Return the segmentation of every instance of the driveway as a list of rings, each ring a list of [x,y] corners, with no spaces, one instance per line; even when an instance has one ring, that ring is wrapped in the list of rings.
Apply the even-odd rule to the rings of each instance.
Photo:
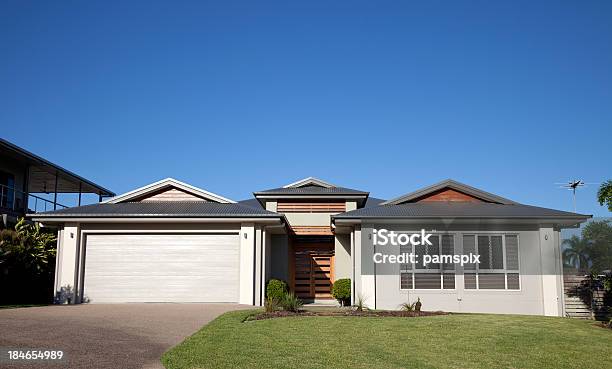
[[[91,305],[51,306],[0,310],[0,348],[63,350],[67,361],[53,364],[42,362],[9,366],[5,363],[0,363],[0,367],[22,368],[144,368],[148,369],[163,368],[160,362],[162,353],[196,331],[205,324],[227,311],[249,308],[249,306],[230,304],[95,304]]]

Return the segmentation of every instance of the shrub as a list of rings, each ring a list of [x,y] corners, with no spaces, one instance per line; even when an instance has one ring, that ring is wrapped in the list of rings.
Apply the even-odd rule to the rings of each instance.
[[[276,311],[280,309],[279,300],[276,299],[271,297],[267,297],[264,303],[265,312],[272,312]]]
[[[36,223],[27,222],[21,217],[12,229],[0,229],[0,304],[34,304],[51,302],[53,295],[53,278],[55,267],[56,243],[55,233],[50,229],[41,227]]]
[[[399,308],[404,311],[409,311],[409,312],[413,311],[420,312],[421,310],[422,304],[420,300],[420,297],[418,297],[416,302],[411,303],[409,302],[402,303]]]
[[[283,299],[287,291],[287,286],[285,282],[281,280],[277,279],[269,279],[266,290],[266,297],[274,299],[279,302]]]
[[[292,292],[287,292],[284,296],[280,302],[281,306],[282,306],[283,310],[288,311],[295,312],[299,312],[299,311],[303,305],[303,302]]]
[[[405,302],[400,305],[401,310],[406,311],[410,311],[408,312],[415,311],[416,305],[416,303]]]
[[[359,294],[357,297],[357,301],[355,302],[355,306],[356,310],[361,312],[362,310],[363,312],[364,308],[368,309],[367,308],[365,305],[365,297]]]
[[[334,282],[332,289],[332,296],[341,303],[342,307],[350,303],[351,293],[351,280],[347,278],[345,279],[339,279]]]

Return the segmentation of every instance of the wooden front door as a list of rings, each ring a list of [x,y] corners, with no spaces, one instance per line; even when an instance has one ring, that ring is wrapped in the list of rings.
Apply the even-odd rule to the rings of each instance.
[[[331,290],[334,279],[333,264],[334,266],[334,252],[333,245],[304,245],[296,244],[294,247],[294,269],[292,285],[293,289],[298,297],[305,299],[325,299],[332,298]]]

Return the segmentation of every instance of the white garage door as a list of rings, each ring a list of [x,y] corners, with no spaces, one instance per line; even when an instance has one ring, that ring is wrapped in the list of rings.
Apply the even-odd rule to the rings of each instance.
[[[100,234],[87,236],[86,243],[84,285],[84,297],[92,303],[101,302],[237,302],[239,297],[239,235],[185,234]]]

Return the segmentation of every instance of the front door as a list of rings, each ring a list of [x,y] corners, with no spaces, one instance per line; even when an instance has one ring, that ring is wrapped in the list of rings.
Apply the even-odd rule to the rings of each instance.
[[[297,296],[303,299],[332,299],[331,290],[334,279],[334,273],[333,269],[334,261],[334,251],[333,244],[306,244],[296,243],[293,248],[294,252],[294,268],[292,284],[293,290]]]

